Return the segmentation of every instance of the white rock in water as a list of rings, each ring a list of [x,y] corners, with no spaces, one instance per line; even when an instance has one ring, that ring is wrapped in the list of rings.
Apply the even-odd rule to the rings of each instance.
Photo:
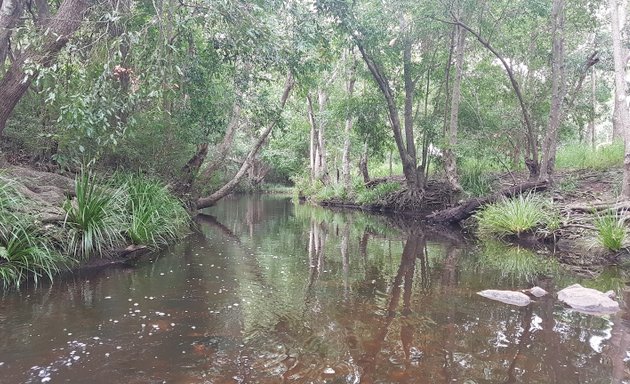
[[[324,369],[324,373],[330,375],[335,374],[335,370],[333,368],[327,367],[329,368]]]
[[[582,287],[580,284],[574,284],[558,292],[558,299],[576,310],[588,313],[603,314],[613,313],[619,310],[619,304],[613,300],[606,294],[594,289]]]
[[[542,288],[537,286],[535,286],[531,288],[524,291],[538,298],[542,297],[548,294],[548,292]]]
[[[485,290],[477,293],[481,296],[489,299],[499,301],[508,304],[519,306],[525,306],[531,303],[531,299],[525,294],[521,292],[516,291],[500,290]]]

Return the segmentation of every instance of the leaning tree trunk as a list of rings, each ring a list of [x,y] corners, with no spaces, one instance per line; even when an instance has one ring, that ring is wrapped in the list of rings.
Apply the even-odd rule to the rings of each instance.
[[[56,14],[42,21],[42,29],[47,31],[42,47],[30,47],[19,54],[15,59],[0,82],[0,135],[1,135],[12,112],[19,101],[29,88],[33,79],[38,76],[38,71],[26,72],[24,67],[28,62],[45,67],[51,66],[57,55],[67,43],[71,37],[79,28],[91,1],[85,0],[66,0],[60,5]]]
[[[205,168],[201,176],[200,182],[208,182],[213,175],[224,162],[231,149],[236,131],[238,130],[241,113],[241,108],[238,102],[235,101],[232,109],[232,113],[225,134],[221,143],[213,151],[214,155],[211,162]]]
[[[619,8],[617,0],[609,0],[610,11],[612,32],[614,65],[615,73],[615,100],[619,107],[617,111],[619,118],[617,122],[625,143],[625,150],[623,171],[622,196],[623,200],[630,200],[630,130],[628,124],[630,124],[630,115],[626,101],[626,84],[625,77],[626,73],[625,66],[626,66],[625,57],[626,57],[622,43],[622,39],[620,25],[620,19],[625,10]]]
[[[558,134],[560,127],[564,97],[566,92],[565,87],[564,40],[564,0],[553,0],[552,15],[552,22],[552,95],[550,117],[547,131],[543,143],[543,154],[541,168],[540,179],[550,181],[554,171]]]
[[[391,127],[396,145],[403,167],[403,171],[409,191],[416,191],[423,187],[422,180],[419,180],[419,174],[424,175],[421,169],[420,173],[417,168],[417,160],[415,156],[415,145],[412,154],[407,150],[411,148],[410,144],[415,144],[415,140],[413,140],[413,133],[412,114],[409,109],[413,104],[413,92],[409,93],[405,92],[405,116],[410,119],[405,131],[405,138],[402,131],[403,127],[400,118],[395,96],[387,78],[383,72],[366,49],[361,41],[355,37],[355,43],[362,57],[385,99],[386,104]],[[411,47],[409,41],[405,41],[405,47],[403,56],[405,77],[405,91],[414,89],[413,82],[411,78]],[[405,144],[405,139],[411,138],[412,143]]]
[[[463,191],[458,179],[455,149],[457,144],[458,124],[459,106],[461,98],[461,85],[463,74],[463,68],[465,45],[465,36],[466,30],[457,24],[455,30],[456,37],[455,38],[456,45],[455,50],[455,77],[453,83],[450,111],[450,122],[448,130],[446,134],[446,141],[447,145],[444,152],[444,166],[447,179],[454,191]]]
[[[246,174],[254,159],[263,145],[266,141],[273,128],[277,125],[278,119],[274,119],[265,129],[262,133],[237,172],[234,177],[218,190],[209,196],[197,199],[196,202],[196,208],[201,209],[210,207],[214,205],[220,200],[231,193],[241,180]],[[280,109],[283,109],[288,99],[290,92],[293,89],[294,81],[290,72],[285,83],[284,90],[280,100]]]
[[[491,45],[489,41],[485,39],[477,32],[459,20],[455,20],[451,23],[461,26],[469,32],[487,49],[501,62],[509,78],[511,84],[520,106],[526,128],[527,149],[525,162],[530,174],[530,180],[538,179],[540,168],[538,149],[538,142],[536,133],[529,114],[520,86],[510,65],[504,57]]]

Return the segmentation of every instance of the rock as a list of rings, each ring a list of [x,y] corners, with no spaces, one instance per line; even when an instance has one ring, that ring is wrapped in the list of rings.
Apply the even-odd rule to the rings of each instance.
[[[499,301],[507,304],[521,306],[525,306],[531,303],[531,299],[525,294],[521,292],[516,291],[500,290],[486,290],[476,293],[479,295],[486,298],[493,300]]]
[[[619,310],[619,304],[609,297],[610,292],[604,293],[594,289],[582,287],[579,283],[569,286],[558,292],[558,299],[578,311],[593,314],[608,314],[613,313]]]
[[[537,286],[532,287],[532,288],[524,290],[524,293],[526,293],[538,298],[542,297],[548,294],[548,292],[542,288]]]

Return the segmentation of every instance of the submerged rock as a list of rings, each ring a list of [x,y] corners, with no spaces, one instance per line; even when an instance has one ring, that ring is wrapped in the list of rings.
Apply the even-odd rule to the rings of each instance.
[[[476,293],[479,295],[486,298],[493,300],[499,301],[507,304],[519,306],[525,306],[531,303],[531,299],[525,294],[521,292],[516,291],[500,290],[486,290]]]
[[[576,310],[583,312],[597,314],[606,314],[613,313],[619,310],[619,304],[611,298],[611,292],[604,293],[594,289],[584,287],[579,284],[575,284],[570,286],[569,286],[558,292],[558,299]]]
[[[532,287],[532,288],[524,290],[525,293],[529,294],[538,298],[542,297],[548,294],[548,292],[542,288],[537,286]]]

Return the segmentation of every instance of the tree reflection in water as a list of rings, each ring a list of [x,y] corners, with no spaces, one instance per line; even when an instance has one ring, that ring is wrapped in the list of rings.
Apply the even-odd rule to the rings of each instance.
[[[0,323],[0,381],[26,382],[35,380],[33,366],[56,368],[54,381],[85,382],[86,378],[116,382],[157,382],[328,383],[628,383],[628,351],[630,347],[629,310],[607,318],[584,315],[565,309],[552,297],[541,299],[523,309],[481,298],[475,292],[484,289],[521,289],[535,283],[552,292],[577,280],[541,256],[501,245],[474,245],[446,229],[426,227],[398,218],[372,217],[361,213],[337,212],[309,206],[294,206],[282,199],[256,198],[230,198],[213,209],[212,216],[199,215],[199,231],[186,242],[164,252],[154,263],[82,277],[1,297]],[[624,288],[625,279],[618,268],[609,270],[584,285]],[[71,369],[63,365],[70,352],[65,342],[69,340],[83,346],[81,358]],[[110,354],[104,365],[103,354]]]

